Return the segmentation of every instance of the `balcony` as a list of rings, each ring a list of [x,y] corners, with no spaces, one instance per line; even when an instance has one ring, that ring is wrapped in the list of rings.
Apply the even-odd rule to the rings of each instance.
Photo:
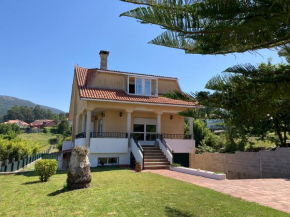
[[[121,132],[91,132],[90,135],[90,153],[128,153],[128,134]],[[192,153],[195,146],[195,141],[193,140],[191,135],[177,134],[162,134],[163,138],[171,149],[176,153]],[[158,137],[158,134],[154,133],[131,133],[131,137],[135,138],[139,141],[141,145],[153,145]],[[86,133],[84,132],[76,135],[75,146],[85,146]]]

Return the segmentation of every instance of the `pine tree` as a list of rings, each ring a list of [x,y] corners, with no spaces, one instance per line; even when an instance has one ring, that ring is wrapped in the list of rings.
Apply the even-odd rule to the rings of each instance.
[[[120,16],[125,16],[135,18],[143,24],[155,24],[166,30],[165,32],[148,43],[185,50],[186,53],[197,54],[224,54],[249,51],[254,52],[258,49],[267,48],[271,48],[284,45],[290,42],[290,1],[279,0],[199,0],[121,0],[125,2],[143,5],[137,8],[121,14]]]

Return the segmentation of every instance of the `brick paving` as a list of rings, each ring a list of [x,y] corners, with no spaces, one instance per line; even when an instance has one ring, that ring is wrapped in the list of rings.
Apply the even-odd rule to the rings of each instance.
[[[241,198],[248,201],[255,202],[261,205],[267,206],[275,209],[290,213],[290,179],[257,179],[223,180],[217,180],[186,174],[168,170],[145,170],[146,172],[150,172],[183,181],[191,183],[197,185],[215,190],[236,197]]]

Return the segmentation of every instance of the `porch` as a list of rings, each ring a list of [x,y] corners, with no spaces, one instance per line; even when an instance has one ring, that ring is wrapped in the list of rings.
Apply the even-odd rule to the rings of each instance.
[[[189,154],[193,152],[195,146],[193,138],[193,118],[189,119],[190,130],[188,135],[184,135],[184,118],[178,115],[176,111],[157,112],[141,111],[139,110],[130,112],[117,109],[95,109],[91,111],[86,111],[80,115],[79,120],[82,124],[74,131],[82,131],[75,135],[74,146],[84,146],[90,149],[90,153],[98,159],[94,159],[94,166],[100,165],[100,158],[114,156],[113,164],[129,165],[137,161],[141,162],[143,169],[145,156],[152,153],[144,153],[144,147],[151,147],[155,150],[153,147],[157,147],[162,153],[170,164],[174,162],[174,155],[178,153],[185,153]],[[157,162],[161,162],[161,156],[156,154],[157,158],[152,158]],[[108,162],[113,160],[106,159],[107,164],[110,165]]]

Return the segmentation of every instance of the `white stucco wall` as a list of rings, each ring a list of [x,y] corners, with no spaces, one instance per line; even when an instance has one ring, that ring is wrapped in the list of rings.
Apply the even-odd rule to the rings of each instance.
[[[171,165],[173,162],[173,157],[170,151],[164,146],[160,140],[159,138],[158,140],[158,144],[161,150],[164,154],[170,163]]]
[[[62,149],[63,151],[66,150],[74,148],[73,147],[73,143],[70,141],[63,141]]]
[[[192,153],[195,147],[195,140],[191,140],[173,139],[165,139],[166,143],[173,149],[174,153]]]
[[[75,139],[75,147],[78,146],[85,146],[85,138],[81,138],[79,139]]]
[[[140,162],[141,166],[142,169],[143,165],[143,155],[141,151],[136,144],[132,138],[131,141],[131,146],[132,152],[134,156],[136,161]]]
[[[128,151],[128,139],[126,138],[91,138],[90,143],[90,153],[127,153]]]
[[[98,158],[104,158],[102,157],[111,158],[118,157],[119,159],[119,165],[130,165],[130,151],[127,152],[129,153],[121,154],[92,154],[94,153],[89,154],[89,160],[92,168],[93,167],[97,167],[98,165]]]

